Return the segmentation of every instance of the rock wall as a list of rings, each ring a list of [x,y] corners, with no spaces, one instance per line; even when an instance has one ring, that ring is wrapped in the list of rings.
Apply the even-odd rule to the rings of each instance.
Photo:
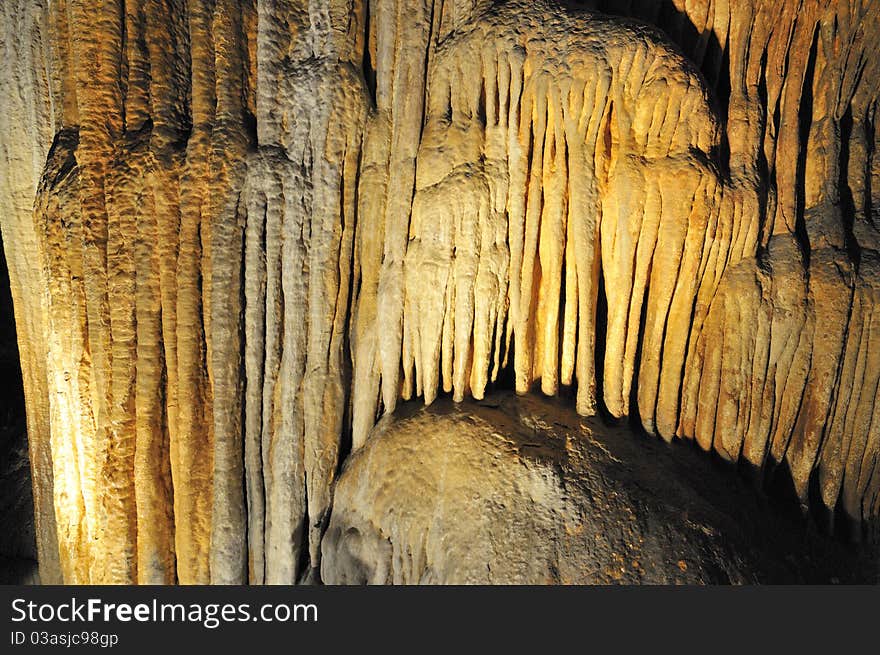
[[[878,398],[880,160],[875,156],[878,132],[880,6],[872,0],[564,2],[557,0],[10,0],[3,7],[0,214],[13,291],[26,394],[41,576],[46,582],[288,583],[317,578],[336,476],[349,451],[362,449],[379,415],[393,413],[401,398],[479,397],[508,374],[519,393],[573,394],[578,413],[637,417],[649,433],[695,440],[702,448],[770,473],[779,465],[790,472],[799,498],[850,518],[857,536],[880,515],[880,406]]]
[[[2,159],[0,182],[0,221],[15,313],[15,320],[25,397],[27,421],[27,438],[31,465],[37,552],[43,579],[48,582],[61,582],[59,545],[56,535],[53,459],[49,410],[48,348],[44,291],[47,287],[46,272],[36,255],[41,238],[36,228],[33,211],[35,196],[56,127],[50,99],[50,78],[46,64],[50,60],[48,16],[45,3],[18,0],[3,3],[1,26],[3,57],[0,66],[0,152]]]

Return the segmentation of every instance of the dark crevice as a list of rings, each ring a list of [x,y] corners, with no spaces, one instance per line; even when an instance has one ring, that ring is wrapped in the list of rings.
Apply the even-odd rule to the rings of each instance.
[[[795,235],[803,257],[806,270],[809,271],[810,261],[810,242],[805,220],[806,180],[806,163],[808,151],[809,138],[812,124],[813,104],[813,82],[815,74],[819,40],[819,29],[815,28],[805,70],[801,93],[801,100],[798,111],[799,145],[796,166],[796,185],[795,192],[796,202]]]
[[[730,147],[727,126],[729,115],[729,105],[731,94],[730,65],[730,50],[724,47],[721,51],[721,62],[716,81],[712,85],[715,91],[712,95],[712,99],[720,116],[722,126],[720,144],[720,160],[725,176],[729,176],[730,162]]]
[[[564,195],[562,205],[562,215],[566,217],[563,230],[563,247],[560,253],[561,258],[559,300],[557,310],[557,355],[555,364],[556,370],[562,372],[562,357],[565,341],[565,320],[567,289],[566,279],[567,275],[566,259],[568,250],[573,244],[568,237],[570,227],[568,222],[570,217],[569,206],[569,199]],[[569,170],[570,152],[567,138],[563,132],[562,146],[563,148],[562,159],[567,170]],[[576,306],[578,302],[577,291],[575,286],[573,300]],[[573,352],[577,353],[576,342],[577,332],[575,332],[575,348]],[[558,385],[561,389],[561,377]],[[576,377],[576,363],[574,369]]]
[[[757,172],[760,180],[766,183],[770,180],[770,172],[764,145],[767,133],[768,99],[767,79],[766,75],[768,54],[766,48],[762,53],[760,63],[760,73],[758,85],[758,94],[760,105],[763,111],[760,115],[761,125],[761,136],[757,151]],[[761,236],[759,244],[759,255],[764,241],[764,233],[767,228],[767,214],[768,194],[766,188],[762,188],[758,194],[759,211],[758,216],[759,224],[757,233]]]
[[[352,245],[349,264],[349,300],[342,335],[342,369],[341,373],[345,397],[343,401],[343,416],[336,470],[334,477],[338,477],[346,460],[353,450],[353,405],[352,400],[353,392],[353,356],[351,344],[351,335],[353,323],[353,316],[360,292],[359,286],[360,282],[359,273],[356,268],[358,241],[358,232],[360,228],[357,212],[360,205],[360,194],[361,174],[363,163],[363,152],[361,148],[358,152],[357,163],[354,173],[355,177],[352,184],[353,204],[355,215],[352,228]]]
[[[245,108],[243,112],[243,134],[250,149],[252,151],[257,147],[258,141],[258,124],[256,116],[248,109]]]
[[[837,182],[840,206],[840,214],[844,231],[845,246],[850,259],[858,270],[861,258],[861,251],[853,233],[854,222],[856,214],[855,200],[849,183],[850,175],[849,169],[851,140],[853,131],[853,124],[852,107],[850,104],[840,121],[840,130],[839,137],[841,146],[840,153],[839,178]]]
[[[597,172],[597,177],[607,183],[612,153],[613,145],[612,125],[615,117],[613,100],[608,101],[607,115],[602,132],[602,153],[601,166]]]
[[[806,523],[808,531],[829,536],[848,546],[854,546],[862,542],[866,534],[865,527],[862,522],[849,516],[843,508],[841,493],[834,508],[827,508],[822,497],[821,488],[821,481],[817,470],[813,470],[808,481],[807,498],[803,502],[798,496],[792,474],[787,461],[783,461],[764,468],[763,472],[754,473],[752,477],[758,482],[764,495],[773,500],[780,513],[794,521],[799,520]]]
[[[374,45],[371,30],[372,27],[370,10],[371,2],[364,2],[365,7],[364,26],[364,49],[361,65],[364,79],[368,93],[372,102],[372,106],[376,107],[377,78],[376,69],[372,57],[372,49]]]
[[[719,101],[723,104],[725,122],[727,116],[728,106],[732,89],[730,71],[731,66],[729,40],[724,43],[719,41],[713,30],[706,49],[708,54],[702,65],[702,71]]]
[[[170,560],[172,579],[172,584],[178,584],[177,567],[177,555],[173,543],[176,530],[176,518],[173,500],[174,496],[174,481],[171,466],[171,441],[168,418],[168,365],[163,347],[161,360],[162,364],[159,385],[160,392],[159,405],[161,413],[162,437],[161,452],[165,453],[162,471],[165,497],[169,499],[167,510],[168,514],[170,533]],[[158,319],[158,324],[162,326],[162,309],[160,304]]]
[[[641,415],[638,399],[640,364],[642,358],[645,330],[647,323],[647,313],[648,299],[650,292],[650,286],[646,284],[642,297],[636,348],[631,385],[629,403],[630,411],[629,411],[631,427],[635,430],[644,432],[644,419]],[[649,267],[646,280],[651,280],[651,271]],[[652,421],[656,418],[652,416]]]
[[[0,254],[0,376],[4,391],[0,396],[0,584],[19,584],[36,581],[37,557],[33,502],[22,374],[18,349],[9,277],[5,255]],[[0,251],[4,244],[0,236]]]
[[[487,100],[486,91],[486,81],[485,76],[481,74],[480,91],[477,109],[477,119],[484,128],[487,124],[487,115],[486,104]]]
[[[608,304],[605,286],[604,271],[600,271],[598,278],[598,285],[596,309],[595,334],[595,385],[596,405],[600,417],[607,421],[617,421],[608,410],[604,400],[604,365],[606,352],[608,315]]]
[[[303,508],[304,512],[302,520],[294,529],[293,535],[290,543],[299,547],[298,558],[296,564],[296,578],[293,584],[304,584],[309,581],[312,571],[312,564],[310,556],[309,539],[310,532],[309,528],[310,524],[308,498],[307,492],[305,487],[303,487],[303,495],[304,499]]]

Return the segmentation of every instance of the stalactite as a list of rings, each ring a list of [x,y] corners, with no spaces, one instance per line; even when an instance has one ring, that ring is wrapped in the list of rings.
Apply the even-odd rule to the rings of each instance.
[[[878,258],[880,58],[875,56],[880,6],[871,0],[578,2],[555,0],[102,0],[9,0],[2,9],[0,216],[12,283],[26,394],[42,576],[45,581],[173,583],[291,583],[317,579],[336,477],[347,455],[364,447],[378,418],[406,399],[481,398],[509,376],[518,393],[571,396],[579,415],[631,416],[663,440],[681,438],[764,472],[787,468],[803,506],[814,501],[851,519],[856,536],[880,514],[880,452]]]

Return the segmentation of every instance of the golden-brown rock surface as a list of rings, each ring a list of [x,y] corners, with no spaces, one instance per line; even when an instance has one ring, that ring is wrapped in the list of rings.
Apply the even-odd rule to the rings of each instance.
[[[406,398],[478,398],[508,376],[518,392],[572,393],[578,413],[637,417],[646,430],[667,440],[682,438],[767,474],[789,470],[799,500],[848,518],[856,536],[876,529],[880,508],[880,161],[880,4],[872,0],[595,0],[6,0],[0,13],[0,223],[10,272],[25,389],[41,579],[74,583],[293,583],[317,572],[341,461],[364,446],[377,419]]]

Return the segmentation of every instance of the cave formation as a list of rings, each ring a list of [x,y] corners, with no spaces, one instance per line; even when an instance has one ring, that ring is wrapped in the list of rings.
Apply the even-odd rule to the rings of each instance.
[[[714,515],[695,489],[784,476],[798,505],[853,542],[875,543],[880,512],[880,49],[880,3],[871,0],[53,0],[4,0],[0,22],[0,218],[12,290],[25,397],[40,580],[57,583],[535,582],[763,580],[747,522],[773,524],[740,490],[719,502],[741,520]],[[540,553],[519,563],[511,553]]]

